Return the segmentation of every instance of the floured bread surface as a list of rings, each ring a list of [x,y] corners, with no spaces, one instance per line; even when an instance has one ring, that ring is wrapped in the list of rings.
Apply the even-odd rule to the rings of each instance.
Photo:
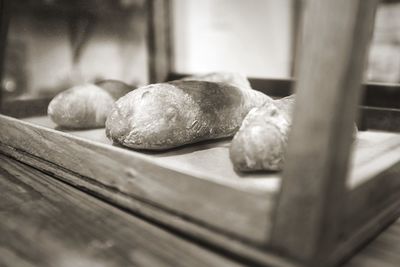
[[[103,127],[108,114],[109,114],[115,101],[111,95],[100,87],[90,84],[75,86],[57,95],[50,103],[48,107],[48,114],[54,123],[60,126],[68,128],[90,128]]]
[[[239,130],[235,135],[232,141],[230,149],[230,157],[235,169],[242,171],[270,170],[272,171],[281,170],[283,166],[286,146],[287,146],[288,136],[291,125],[291,114],[294,104],[294,95],[277,101],[267,103],[262,106],[251,110],[244,120]]]
[[[238,130],[242,121],[251,108],[262,104],[262,99],[268,101],[269,97],[253,90],[244,91],[236,87],[227,84],[202,81],[187,81],[180,80],[168,83],[155,84],[139,88],[119,99],[107,119],[106,124],[106,135],[115,142],[130,148],[159,150],[171,148],[204,140],[231,136]]]
[[[96,85],[90,84],[86,84],[73,87],[57,95],[50,103],[48,107],[48,114],[53,121],[58,125],[62,127],[79,129],[80,128],[93,128],[104,127],[106,119],[115,101],[135,88],[120,81],[107,79],[97,82]]]
[[[266,103],[262,107],[252,109],[244,120],[239,130],[235,135],[232,141],[230,149],[230,158],[236,170],[243,171],[257,171],[261,170],[276,171],[282,170],[285,159],[285,154],[288,142],[288,137],[292,124],[292,114],[295,102],[295,96],[293,95],[281,99]],[[357,129],[355,124],[353,136],[356,137]]]

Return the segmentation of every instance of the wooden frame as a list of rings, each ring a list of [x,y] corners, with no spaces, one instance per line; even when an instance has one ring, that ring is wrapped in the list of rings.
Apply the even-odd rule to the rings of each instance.
[[[147,7],[148,12],[147,21],[147,44],[149,56],[149,82],[153,83],[165,81],[171,71],[172,64],[171,49],[171,32],[170,27],[171,5],[170,1],[162,0],[147,0]]]
[[[274,223],[273,240],[274,245],[289,255],[315,267],[330,257],[331,252],[340,241],[340,233],[344,216],[342,207],[347,203],[348,193],[346,187],[346,182],[350,151],[352,141],[353,123],[356,117],[356,106],[359,101],[361,91],[360,86],[368,44],[372,35],[373,23],[377,4],[376,0],[362,1],[308,1],[299,54],[301,58],[298,62],[297,102],[294,114],[294,122],[287,153],[288,161],[284,170],[282,187],[276,212],[276,222]]]
[[[9,23],[9,16],[8,5],[5,0],[0,0],[0,82],[1,82],[4,74],[3,65],[4,60],[5,62],[6,41]],[[2,94],[2,90],[0,90],[0,113],[2,110],[2,105],[3,99]],[[0,87],[1,89],[1,84]]]
[[[44,117],[18,119],[0,115],[0,151],[50,174],[56,178],[96,195],[110,202],[184,234],[236,256],[242,257],[260,264],[275,266],[325,266],[334,265],[346,258],[358,247],[399,215],[400,199],[400,183],[397,178],[400,174],[400,138],[398,134],[371,134],[379,139],[372,145],[356,151],[349,166],[352,122],[355,118],[357,101],[360,97],[359,87],[365,52],[371,30],[376,1],[350,0],[330,1],[309,0],[305,34],[312,36],[317,32],[324,32],[318,38],[310,37],[314,45],[304,46],[301,54],[306,59],[300,60],[297,93],[296,115],[288,153],[288,163],[283,174],[283,185],[279,186],[281,175],[274,173],[243,177],[225,170],[224,175],[207,171],[209,162],[227,158],[227,140],[203,143],[170,151],[163,155],[151,153],[145,154],[110,145],[102,130],[60,132]],[[150,64],[154,81],[163,80],[170,72],[168,45],[153,41],[154,62]],[[151,1],[152,14],[163,14],[167,1]],[[162,31],[167,36],[165,25],[150,18],[152,32]],[[325,54],[325,42],[334,37],[341,41],[330,47],[331,54]],[[196,161],[197,169],[185,168],[181,166]],[[325,71],[326,64],[332,62],[336,64],[332,71]],[[321,23],[325,13],[331,13],[327,23]],[[292,81],[277,81],[286,84],[287,93]],[[373,101],[367,96],[373,85],[368,85],[366,101]],[[199,157],[210,158],[210,161],[199,162]],[[326,11],[319,15],[314,11],[318,8]],[[361,133],[366,141],[371,133]],[[317,124],[320,132],[311,131]],[[345,196],[344,200],[338,201],[338,196]],[[189,158],[189,154],[195,154],[197,158]],[[48,105],[45,100],[40,106]],[[253,80],[253,85],[261,81]],[[344,95],[344,88],[349,90]],[[163,61],[159,66],[157,60]]]

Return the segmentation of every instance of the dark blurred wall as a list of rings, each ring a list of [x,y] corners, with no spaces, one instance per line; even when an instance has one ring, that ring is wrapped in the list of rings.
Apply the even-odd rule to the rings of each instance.
[[[2,84],[6,96],[34,97],[41,94],[51,94],[75,84],[105,78],[122,80],[128,83],[146,84],[147,80],[147,56],[145,39],[146,29],[146,6],[144,0],[127,0],[115,1],[111,0],[61,1],[56,0],[28,1],[17,0],[11,2],[10,15],[10,24],[8,33],[4,76]]]

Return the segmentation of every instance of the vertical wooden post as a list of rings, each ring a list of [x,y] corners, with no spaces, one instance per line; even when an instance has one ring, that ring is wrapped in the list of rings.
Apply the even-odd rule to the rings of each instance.
[[[3,89],[1,84],[3,77],[5,69],[5,58],[7,39],[7,35],[9,23],[9,10],[7,0],[0,0],[0,112],[2,111],[3,101]]]
[[[346,205],[346,190],[345,185],[357,106],[361,93],[361,83],[366,53],[372,32],[377,0],[310,0],[306,2],[301,48],[298,54],[297,69],[298,79],[296,87],[297,94],[293,128],[289,140],[286,165],[283,174],[283,181],[278,203],[272,237],[272,245],[283,253],[304,263],[308,266],[328,266],[327,259],[329,252],[339,239],[343,205]]]
[[[149,75],[149,83],[163,82],[166,80],[170,72],[171,66],[171,46],[170,17],[170,0],[148,0],[147,11],[147,43],[148,53]]]
[[[300,41],[302,29],[302,24],[303,12],[305,3],[303,2],[306,0],[292,0],[291,4],[292,6],[292,13],[291,11],[292,17],[292,34],[291,32],[292,39],[291,55],[292,57],[290,73],[292,78],[296,75],[295,70],[295,65],[297,57],[297,52],[300,48],[298,47],[301,43]]]

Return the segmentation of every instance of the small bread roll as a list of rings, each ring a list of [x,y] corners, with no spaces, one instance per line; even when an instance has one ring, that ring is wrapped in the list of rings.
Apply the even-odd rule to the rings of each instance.
[[[99,82],[98,85],[88,84],[76,86],[60,93],[51,101],[48,107],[48,114],[54,123],[62,127],[78,129],[83,128],[93,128],[104,127],[106,119],[113,106],[114,102],[119,98],[131,90],[131,87],[121,82],[113,80],[104,80],[106,81]]]
[[[230,157],[235,169],[239,171],[259,171],[263,170],[272,171],[279,171],[283,169],[285,158],[285,153],[287,146],[289,133],[292,126],[292,114],[295,102],[295,95],[265,103],[263,106],[252,109],[245,118],[239,130],[235,135],[232,141],[230,149]],[[357,127],[354,125],[353,137],[356,138],[357,134]]]
[[[291,121],[283,110],[273,103],[269,103],[261,107],[252,109],[244,120],[239,130],[233,138],[230,149],[230,158],[236,170],[245,171],[270,170],[281,170],[284,163],[284,152],[286,148],[289,130],[291,125]]]

